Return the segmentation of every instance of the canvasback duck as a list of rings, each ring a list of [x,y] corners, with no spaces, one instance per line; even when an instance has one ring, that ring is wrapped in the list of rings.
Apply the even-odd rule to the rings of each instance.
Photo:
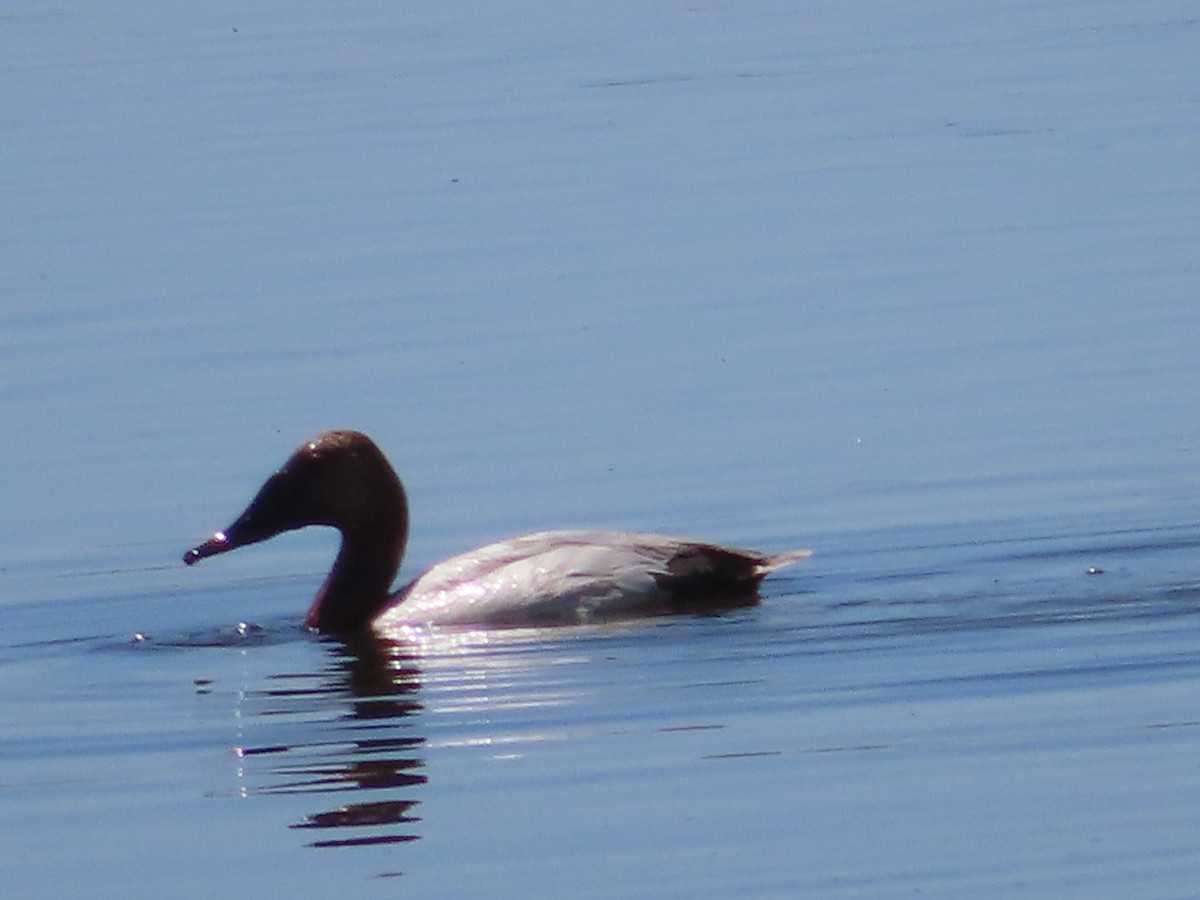
[[[401,626],[449,625],[526,626],[575,624],[735,607],[757,602],[757,586],[767,574],[810,556],[808,549],[770,555],[648,534],[596,531],[545,531],[493,543],[439,563],[394,594],[388,592],[399,569],[408,536],[408,504],[402,483],[380,449],[363,433],[343,430],[327,432],[301,446],[266,482],[234,523],[184,555],[187,564],[310,525],[332,526],[341,532],[341,546],[332,568],[308,612],[305,625],[321,632],[348,632],[369,625],[382,633]]]

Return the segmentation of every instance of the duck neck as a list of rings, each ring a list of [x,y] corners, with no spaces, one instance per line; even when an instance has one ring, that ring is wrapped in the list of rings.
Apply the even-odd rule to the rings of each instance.
[[[343,528],[341,546],[331,571],[309,610],[305,622],[307,626],[322,632],[350,632],[366,626],[388,603],[390,586],[399,568],[407,537],[407,515],[402,515],[397,519],[363,528]]]

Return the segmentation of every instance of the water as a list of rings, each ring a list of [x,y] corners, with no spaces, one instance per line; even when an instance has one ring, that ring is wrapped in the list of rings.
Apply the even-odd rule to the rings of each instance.
[[[1200,579],[1175,579],[1148,588],[1146,573],[1185,570],[1200,537],[1195,526],[962,543],[949,534],[922,548],[903,532],[846,536],[818,575],[776,579],[762,607],[719,616],[596,629],[462,634],[411,647],[351,646],[305,638],[294,615],[264,620],[254,628],[24,642],[6,647],[6,696],[13,709],[4,747],[6,833],[18,866],[58,894],[102,882],[111,892],[202,894],[214,883],[255,884],[268,874],[279,890],[313,895],[338,888],[446,897],[493,883],[513,892],[600,895],[731,893],[849,896],[907,893],[1183,894],[1195,868],[1197,630],[1200,626]],[[297,593],[291,583],[235,585],[238,602],[265,609]],[[114,600],[82,604],[99,621],[117,613]],[[166,598],[190,606],[215,598],[195,590]]]
[[[1197,20],[1188,3],[993,3],[980,6],[805,5],[543,7],[412,10],[363,3],[334,17],[320,5],[154,11],[110,3],[103,12],[12,6],[0,17],[0,260],[0,401],[7,439],[0,520],[0,820],[8,896],[211,896],[215,890],[456,897],[481,891],[574,896],[1190,896],[1197,880],[1197,497],[1200,186],[1195,177]],[[767,581],[759,608],[592,630],[468,634],[413,647],[348,646],[307,636],[299,622],[334,548],[329,534],[296,534],[185,570],[178,556],[233,516],[301,439],[336,425],[370,432],[406,478],[415,526],[404,575],[486,540],[548,527],[640,528],[777,550],[810,545],[814,559]]]

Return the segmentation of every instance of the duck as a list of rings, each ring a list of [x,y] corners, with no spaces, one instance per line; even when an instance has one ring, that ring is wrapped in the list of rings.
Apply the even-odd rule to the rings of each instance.
[[[441,626],[530,627],[589,624],[682,613],[712,612],[758,603],[758,586],[767,575],[811,556],[807,548],[769,554],[647,533],[575,530],[541,531],[491,543],[437,564],[395,592],[390,589],[400,568],[409,535],[409,508],[403,483],[379,447],[365,433],[333,429],[305,442],[269,477],[236,521],[183,555],[187,565],[308,526],[329,526],[341,532],[341,546],[303,621],[313,632],[337,634],[369,629],[386,635],[402,628],[429,628]]]

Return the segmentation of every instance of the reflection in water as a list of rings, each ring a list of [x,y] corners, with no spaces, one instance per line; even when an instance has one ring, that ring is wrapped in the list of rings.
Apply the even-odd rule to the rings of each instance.
[[[420,802],[408,793],[427,781],[420,752],[426,740],[421,736],[396,734],[422,706],[415,698],[420,685],[418,669],[400,646],[364,636],[345,643],[329,642],[330,664],[314,675],[279,675],[270,688],[248,694],[247,699],[265,703],[256,713],[264,717],[301,715],[317,738],[238,748],[240,758],[280,757],[269,773],[272,781],[255,792],[265,794],[369,793],[369,797],[311,813],[290,827],[331,832],[309,843],[314,847],[338,847],[401,843],[418,839],[415,810]],[[341,713],[330,722],[312,721],[315,715],[332,707]]]

